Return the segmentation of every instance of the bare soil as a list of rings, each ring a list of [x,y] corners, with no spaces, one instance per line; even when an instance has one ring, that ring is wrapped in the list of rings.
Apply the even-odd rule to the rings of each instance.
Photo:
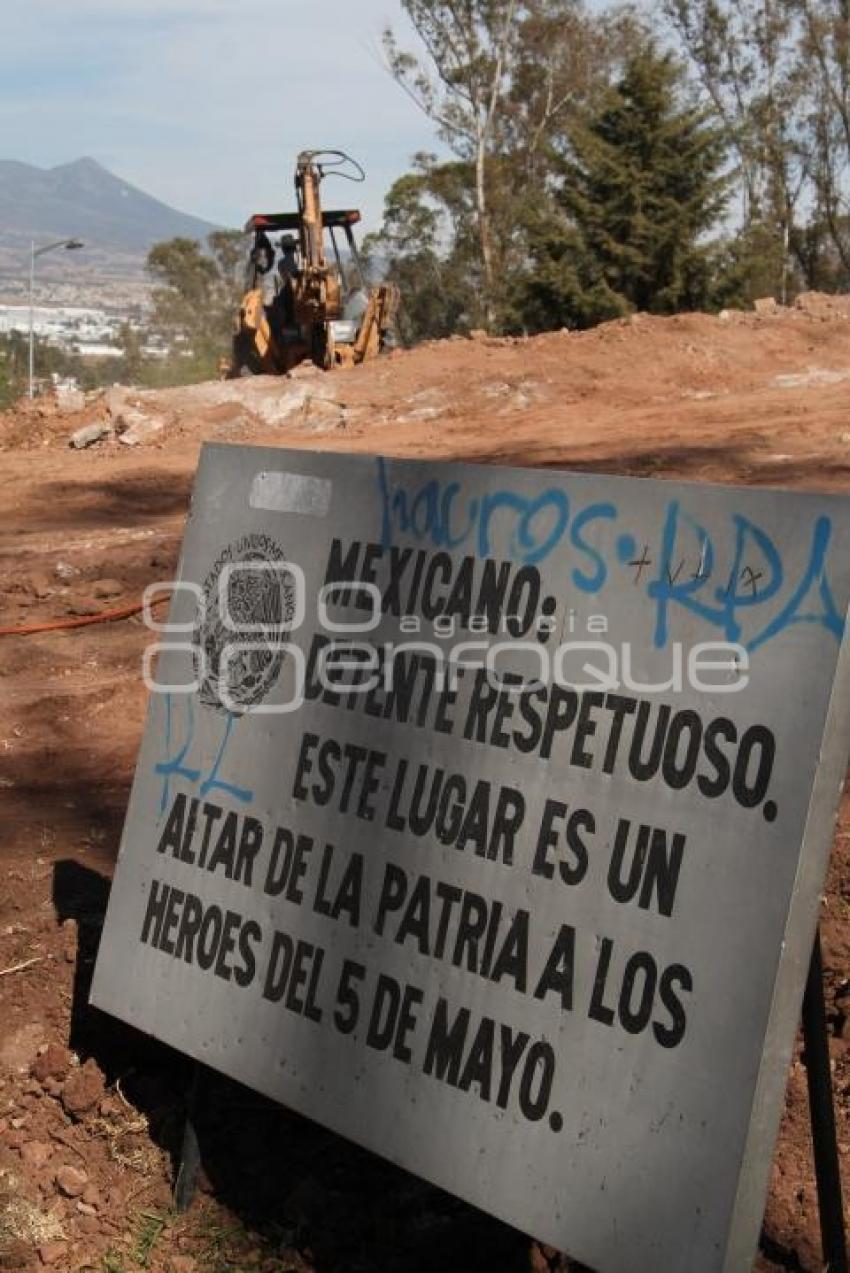
[[[139,663],[147,632],[138,618],[0,641],[0,1269],[207,1271],[241,1270],[460,1273],[568,1268],[561,1256],[225,1079],[210,1079],[198,1115],[205,1171],[200,1199],[184,1217],[171,1207],[171,1187],[182,1131],[188,1069],[180,1056],[87,1008],[87,991],[145,708]],[[170,577],[176,560],[199,446],[204,439],[370,452],[837,491],[850,490],[850,305],[810,296],[795,310],[765,315],[638,317],[581,334],[555,333],[528,340],[456,340],[431,344],[334,377],[302,369],[283,381],[264,378],[150,394],[115,390],[72,414],[43,399],[0,418],[0,625],[19,626],[99,613],[136,602],[147,583]],[[804,1067],[798,1044],[791,1070],[757,1268],[811,1270],[821,1268]],[[850,806],[845,803],[837,830],[821,919],[841,1156],[850,1184]],[[70,449],[69,435],[97,420],[112,432],[88,449]]]

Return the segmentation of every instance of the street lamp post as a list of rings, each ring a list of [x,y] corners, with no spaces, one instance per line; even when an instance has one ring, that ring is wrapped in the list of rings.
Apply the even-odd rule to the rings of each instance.
[[[31,240],[31,250],[29,284],[29,360],[28,395],[31,400],[34,396],[34,298],[35,262],[37,258],[49,252],[62,248],[66,250],[76,250],[85,246],[82,242],[74,238],[58,240],[36,250],[35,242]]]

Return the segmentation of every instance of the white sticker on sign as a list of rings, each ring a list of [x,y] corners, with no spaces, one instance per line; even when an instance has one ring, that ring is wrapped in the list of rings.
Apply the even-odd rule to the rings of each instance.
[[[252,483],[249,498],[250,508],[274,512],[297,513],[320,517],[326,516],[330,506],[332,487],[332,482],[306,475],[279,471],[262,471],[257,474]]]

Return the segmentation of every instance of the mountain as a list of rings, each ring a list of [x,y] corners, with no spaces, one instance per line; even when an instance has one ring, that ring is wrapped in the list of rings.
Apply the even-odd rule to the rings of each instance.
[[[176,210],[117,177],[90,157],[45,170],[15,161],[0,161],[0,244],[9,247],[13,239],[18,245],[22,240],[76,236],[93,248],[143,256],[155,242],[178,236],[203,239],[215,227],[209,223]]]
[[[89,157],[44,170],[18,161],[0,160],[0,303],[21,304],[28,299],[30,240],[41,246],[58,239],[76,237],[85,244],[84,252],[53,252],[39,260],[36,275],[37,304],[105,306],[123,310],[146,302],[151,287],[144,268],[148,250],[157,242],[179,236],[203,240],[217,226],[174,209],[118,177]]]

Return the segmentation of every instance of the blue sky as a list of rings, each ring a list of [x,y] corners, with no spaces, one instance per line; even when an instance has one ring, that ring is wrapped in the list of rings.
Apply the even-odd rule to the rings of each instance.
[[[295,155],[301,148],[327,146],[350,151],[367,169],[366,186],[328,185],[328,202],[360,204],[368,229],[378,224],[386,188],[406,169],[415,150],[437,148],[431,124],[393,82],[381,63],[380,36],[388,23],[415,48],[397,0],[99,0],[18,0],[4,16],[0,61],[0,157],[48,167],[88,154],[128,181],[180,209],[223,224],[239,225],[255,209],[290,206]]]

